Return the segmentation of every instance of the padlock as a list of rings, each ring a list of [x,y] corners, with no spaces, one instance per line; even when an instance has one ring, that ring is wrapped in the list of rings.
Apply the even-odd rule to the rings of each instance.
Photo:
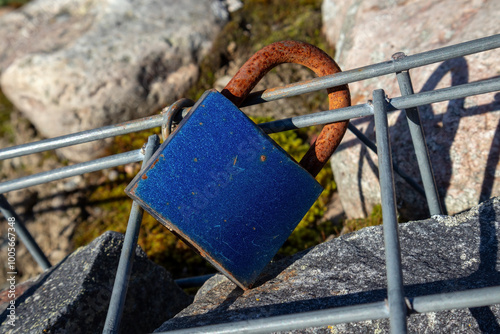
[[[221,272],[243,289],[251,287],[264,268],[272,259],[324,189],[314,178],[339,144],[347,127],[347,122],[333,123],[325,126],[315,142],[299,164],[280,147],[238,108],[241,103],[261,78],[272,68],[281,63],[290,62],[302,64],[312,69],[319,76],[331,74],[341,71],[335,62],[323,51],[306,43],[291,41],[272,43],[258,52],[247,61],[221,93],[211,90],[205,92],[192,108],[173,133],[168,137],[142,170],[127,187],[126,192],[161,223],[193,248]],[[331,109],[350,106],[350,98],[347,85],[328,89]]]

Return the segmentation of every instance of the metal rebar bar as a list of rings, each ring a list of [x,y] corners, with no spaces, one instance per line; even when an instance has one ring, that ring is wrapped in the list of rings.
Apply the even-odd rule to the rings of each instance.
[[[406,117],[416,156],[419,169],[421,176],[430,213],[430,215],[441,215],[443,212],[433,171],[425,138],[424,130],[421,121],[418,107],[414,107],[405,109]],[[396,75],[402,96],[414,95],[414,92],[409,72],[406,70],[396,73]],[[392,56],[401,59],[405,57],[404,53],[398,53]]]
[[[129,279],[133,264],[138,237],[143,215],[143,210],[136,201],[133,201],[121,252],[110,302],[104,328],[103,333],[108,334],[114,334],[119,332],[121,320],[125,303]],[[151,135],[148,140],[143,158],[142,168],[144,168],[146,163],[157,149],[160,143],[160,138],[156,135]]]
[[[203,285],[207,280],[214,276],[214,274],[209,274],[205,275],[186,278],[176,279],[175,282],[179,287],[185,289],[183,288],[199,287]]]
[[[399,242],[395,192],[392,165],[392,157],[389,136],[385,94],[383,90],[380,89],[373,92],[373,98],[376,138],[378,154],[379,179],[381,194],[383,225],[387,278],[387,288],[390,317],[390,325],[391,333],[407,333],[407,310],[404,298],[403,278],[401,264],[401,258]]]
[[[142,160],[142,156],[138,150],[74,165],[13,180],[0,183],[0,193],[5,193],[9,191],[16,190],[72,176]],[[406,96],[397,97],[390,100],[387,110],[392,111],[411,108],[417,106],[491,92],[500,90],[500,77],[441,89],[429,92],[425,92]],[[301,116],[259,124],[260,127],[267,133],[272,133],[328,123],[344,120],[354,117],[359,117],[373,115],[372,107],[368,104],[363,104],[340,109],[329,110]]]
[[[250,94],[242,106],[247,106],[276,100],[287,97],[299,95],[342,85],[371,78],[390,74],[451,59],[493,49],[500,47],[500,34],[495,35],[462,43],[408,56],[403,59],[395,61],[393,60],[358,68],[301,82],[295,83]]]
[[[40,267],[44,270],[48,269],[52,266],[49,261],[26,227],[21,219],[12,207],[3,194],[0,194],[0,210],[8,222],[10,218],[14,218],[15,224],[15,231],[19,238],[23,243],[29,252],[33,257]]]
[[[200,333],[212,334],[221,333],[267,333],[279,331],[304,329],[358,321],[374,320],[390,317],[385,302],[375,302],[377,303],[366,304],[313,311],[241,321],[163,332],[158,334],[177,334]],[[447,310],[474,307],[481,307],[500,303],[500,286],[496,286],[432,295],[414,297],[409,301],[413,312],[418,313],[436,312]]]
[[[312,92],[388,74],[399,72],[405,70],[438,62],[453,58],[489,50],[500,47],[500,34],[417,54],[408,56],[401,60],[384,62],[346,71],[332,75],[317,78],[250,94],[244,102],[242,107]],[[90,130],[12,147],[0,149],[0,161],[11,158],[92,141],[143,130],[161,126],[162,122],[162,115],[154,116]]]
[[[0,194],[33,186],[74,176],[82,174],[122,165],[143,160],[143,155],[139,149],[94,160],[60,168],[12,180],[7,181],[0,183]]]
[[[492,92],[500,90],[500,77],[473,82],[456,86],[444,88],[432,91],[392,98],[387,106],[388,111],[402,110],[406,109],[439,102]],[[352,118],[373,115],[373,109],[367,104],[360,104],[355,106],[339,109],[328,110],[306,115],[297,116],[290,118],[258,124],[267,134],[311,126],[346,120]]]
[[[398,166],[393,160],[393,168],[396,173],[402,178],[416,191],[421,195],[425,197],[425,192],[423,188],[412,178],[398,167]],[[351,123],[349,123],[348,128],[355,136],[373,152],[377,154],[376,144],[374,143],[360,131]]]
[[[0,160],[10,159],[10,158],[32,154],[60,148],[93,141],[112,137],[162,126],[163,116],[159,114],[154,116],[143,118],[108,126],[101,127],[96,129],[83,131],[66,135],[11,147],[0,149]]]
[[[388,310],[384,301],[364,304],[360,305],[341,307],[333,309],[322,310],[298,313],[294,314],[276,316],[268,318],[256,319],[191,328],[169,331],[163,333],[180,334],[192,334],[203,333],[207,334],[250,333],[255,334],[294,330],[315,327],[319,327],[348,322],[355,322],[370,319],[380,319],[388,317]]]
[[[407,109],[428,104],[440,102],[472,96],[500,90],[500,77],[496,77],[490,79],[482,80],[460,85],[440,89],[432,91],[424,92],[419,93],[407,96],[403,96],[391,99],[389,102],[388,110],[390,111]]]
[[[268,134],[295,129],[324,124],[372,115],[373,115],[373,109],[367,104],[360,104],[357,105],[339,109],[330,110],[284,119],[258,124],[263,131]]]
[[[413,312],[419,313],[436,312],[454,309],[481,307],[491,305],[500,304],[500,286],[496,286],[492,287],[489,287],[439,294],[415,297],[410,300]]]

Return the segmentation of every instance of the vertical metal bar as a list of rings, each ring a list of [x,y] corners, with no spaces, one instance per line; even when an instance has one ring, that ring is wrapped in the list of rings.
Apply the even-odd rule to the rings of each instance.
[[[418,107],[405,109],[405,111],[407,120],[421,176],[430,213],[430,215],[440,215],[443,213],[437,187],[434,176],[428,150],[426,143],[425,136],[420,117]],[[402,96],[412,95],[414,92],[409,72],[408,70],[395,73],[396,75]],[[402,52],[398,52],[391,57],[394,60],[402,59],[407,56]]]
[[[15,226],[16,232],[19,237],[35,260],[40,266],[44,271],[52,266],[51,265],[47,258],[26,227],[20,218],[7,200],[3,194],[0,194],[0,209],[7,221],[10,217],[15,219]]]
[[[420,194],[425,197],[425,192],[423,188],[412,178],[404,172],[400,170],[396,163],[393,160],[393,167],[394,171],[410,185],[416,191]],[[348,129],[363,143],[373,152],[377,155],[377,149],[375,144],[351,123],[348,124]]]
[[[138,237],[143,215],[143,210],[134,200],[131,210],[123,244],[114,284],[112,294],[103,332],[107,334],[115,333],[119,332],[121,320],[127,292],[129,280],[134,258]],[[153,135],[148,138],[148,142],[146,146],[142,167],[144,168],[145,164],[157,149],[160,142],[158,135]]]
[[[373,92],[374,117],[376,130],[376,137],[378,153],[379,175],[383,217],[383,228],[385,249],[387,280],[388,299],[390,316],[389,315],[391,333],[407,333],[407,310],[404,298],[403,281],[401,265],[401,260],[396,209],[396,203],[392,164],[392,158],[389,137],[385,95],[384,91],[380,89]]]

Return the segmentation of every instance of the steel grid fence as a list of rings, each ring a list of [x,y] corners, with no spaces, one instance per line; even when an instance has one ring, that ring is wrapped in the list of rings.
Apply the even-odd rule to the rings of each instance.
[[[384,62],[251,94],[243,105],[246,106],[298,95],[389,74],[395,74],[401,89],[401,97],[387,98],[381,89],[373,91],[373,100],[363,104],[335,110],[330,110],[259,124],[266,134],[374,115],[377,145],[369,140],[351,124],[348,128],[379,156],[379,171],[383,217],[383,229],[386,259],[388,301],[279,316],[172,331],[168,333],[260,333],[316,327],[348,322],[389,318],[391,333],[407,333],[407,318],[410,313],[422,313],[469,307],[478,307],[500,303],[500,286],[417,297],[410,300],[405,297],[402,273],[395,200],[394,179],[393,171],[397,172],[418,192],[426,197],[431,215],[443,213],[438,194],[418,112],[419,106],[491,92],[500,91],[500,77],[414,94],[409,73],[410,69],[493,49],[500,48],[500,34],[409,56],[398,53],[391,60]],[[73,176],[140,161],[146,162],[159,145],[159,137],[155,135],[150,137],[144,148],[7,181],[0,183],[0,209],[5,217],[15,217],[20,238],[43,270],[49,268],[50,264],[3,194],[9,192]],[[12,147],[0,149],[0,160],[36,153],[158,127],[165,123],[163,114]],[[104,330],[104,333],[118,333],[126,295],[127,284],[142,217],[142,209],[134,202],[131,211]],[[388,130],[387,113],[396,110],[405,110],[424,188],[403,173],[392,162]],[[199,285],[210,276],[177,281],[181,286]],[[185,108],[181,114],[189,113],[189,108]]]

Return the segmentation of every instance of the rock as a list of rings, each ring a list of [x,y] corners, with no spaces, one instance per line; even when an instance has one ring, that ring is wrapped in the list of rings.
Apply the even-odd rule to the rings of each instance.
[[[209,51],[212,41],[228,18],[227,8],[217,0],[191,1],[173,1],[147,0],[139,3],[131,0],[105,1],[86,0],[62,1],[38,0],[0,17],[0,26],[5,27],[0,32],[0,58],[1,88],[6,95],[29,119],[42,135],[52,137],[98,127],[149,115],[182,96],[198,77],[198,61]],[[66,157],[75,161],[87,160],[99,153],[103,143],[68,148],[62,151]]]
[[[34,285],[36,284],[36,279],[30,279],[18,284],[13,285],[15,286],[10,286],[7,280],[12,278],[7,275],[5,278],[5,282],[7,282],[7,286],[4,290],[0,291],[0,311],[5,311],[9,307],[12,293],[15,293],[17,299],[19,297],[25,292]]]
[[[228,280],[219,280],[216,275],[206,283],[210,290],[202,288],[202,293],[195,298],[195,302],[158,328],[157,332],[183,328],[261,318],[300,312],[382,301],[386,298],[386,278],[382,226],[366,228],[337,238],[270,265],[254,288],[245,292]],[[430,219],[400,224],[400,238],[402,250],[402,263],[406,297],[411,297],[458,291],[497,285],[500,280],[500,275],[497,269],[500,264],[498,242],[500,238],[500,198],[495,198],[465,212],[454,216],[436,216]],[[499,329],[500,307],[494,306],[412,315],[408,320],[410,333],[452,333],[479,332],[487,328],[494,331]],[[293,333],[368,333],[389,331],[388,319],[370,321],[293,331]]]
[[[58,184],[49,184],[7,194],[7,198],[22,220],[48,259],[50,263],[55,264],[64,259],[74,248],[70,238],[74,234],[74,229],[82,213],[79,203],[81,196],[77,193],[57,192],[55,188]],[[43,271],[20,239],[16,249],[16,268],[18,273],[17,282],[36,277]],[[4,241],[0,246],[0,285],[0,289],[4,288],[3,283],[6,282],[8,269],[7,262],[7,252],[8,244]],[[7,236],[7,224],[0,224],[0,235]]]
[[[242,8],[243,6],[243,5],[242,1],[238,0],[227,0],[225,1],[228,11],[230,12],[234,12]]]
[[[206,294],[220,284],[228,282],[230,282],[228,278],[225,276],[220,274],[216,274],[205,282],[202,287],[198,290],[195,296],[195,301],[205,297]]]
[[[12,7],[0,7],[0,16],[4,15],[10,12],[15,9]]]
[[[101,333],[104,325],[124,235],[109,231],[95,239],[90,245],[78,249],[64,260],[41,275],[37,282],[16,300],[16,316],[15,327],[8,326],[6,318],[7,310],[0,315],[1,333],[81,333],[85,332]],[[149,332],[187,306],[192,300],[173,281],[169,273],[149,260],[141,249],[137,246],[122,322],[122,328],[126,328],[127,333]]]
[[[336,45],[339,65],[345,70],[389,60],[394,53],[401,51],[409,55],[500,33],[500,27],[494,23],[500,12],[500,2],[492,0],[466,1],[445,0],[441,1],[424,0],[402,1],[352,0],[344,1],[324,0],[323,7],[324,30],[330,42]],[[492,93],[420,107],[420,111],[436,181],[448,214],[460,212],[492,196],[500,196],[500,187],[494,187],[500,180],[500,167],[498,160],[500,145],[500,134],[498,126],[500,122],[500,93]],[[366,217],[380,200],[377,170],[377,157],[366,149],[349,131],[331,161],[335,178],[346,214],[350,218]],[[499,52],[495,50],[410,70],[415,92],[427,91],[498,76]],[[420,181],[420,177],[404,114],[396,112],[389,115],[390,133],[394,160],[404,172]],[[401,96],[394,74],[350,84],[354,104],[366,102],[371,96],[373,90],[383,88],[389,97]],[[417,194],[398,176],[396,182],[398,205],[402,215],[410,219],[429,216],[425,199]],[[373,117],[354,119],[353,123],[374,141],[374,128]]]

